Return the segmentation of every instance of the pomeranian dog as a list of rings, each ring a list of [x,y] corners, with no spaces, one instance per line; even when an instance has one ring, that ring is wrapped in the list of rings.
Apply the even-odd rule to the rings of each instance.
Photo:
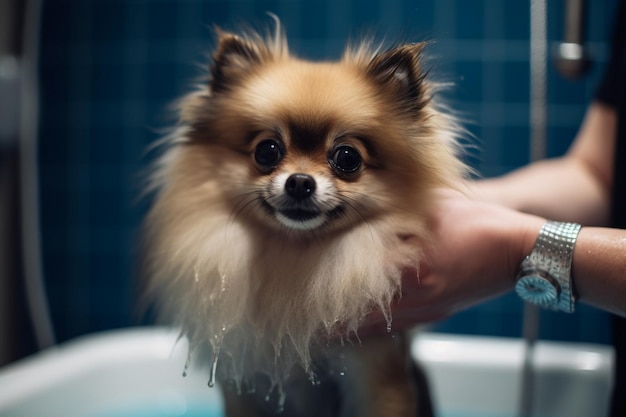
[[[218,42],[212,58],[209,80],[179,102],[179,127],[166,139],[166,149],[151,178],[157,198],[147,220],[147,269],[150,296],[156,298],[165,317],[180,327],[190,343],[190,356],[197,354],[209,365],[209,386],[219,381],[225,392],[227,414],[233,416],[411,416],[431,414],[423,377],[412,364],[403,335],[393,335],[390,305],[401,293],[401,273],[404,267],[418,267],[421,249],[428,244],[427,214],[435,207],[435,189],[455,185],[466,170],[458,158],[458,125],[435,99],[439,85],[427,79],[423,55],[425,43],[401,45],[385,50],[366,41],[349,48],[337,62],[309,62],[291,55],[279,24],[275,32],[266,36],[255,33],[239,35],[218,30]],[[387,318],[389,335],[373,340],[359,340],[357,330],[365,316],[377,309]]]

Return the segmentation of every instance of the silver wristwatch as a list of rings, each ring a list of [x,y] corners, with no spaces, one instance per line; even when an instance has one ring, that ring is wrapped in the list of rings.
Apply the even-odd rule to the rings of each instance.
[[[542,307],[564,312],[573,313],[575,308],[576,295],[572,284],[571,269],[574,248],[581,225],[574,223],[567,223],[548,221],[542,227],[531,253],[522,261],[515,288],[517,293],[524,300]]]

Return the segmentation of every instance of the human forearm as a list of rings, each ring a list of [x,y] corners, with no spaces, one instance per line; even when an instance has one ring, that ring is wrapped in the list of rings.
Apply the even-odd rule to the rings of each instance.
[[[609,211],[609,193],[612,181],[614,138],[616,129],[616,113],[611,107],[598,103],[593,103],[589,108],[584,121],[571,147],[564,157],[536,162],[502,177],[475,182],[474,186],[477,196],[485,201],[492,202],[521,211],[542,216],[554,220],[579,222],[584,225],[606,225]]]
[[[430,307],[451,313],[513,288],[522,261],[533,249],[542,225],[546,222],[545,218],[525,214],[492,205],[468,201],[461,198],[451,198],[442,204],[442,211],[436,222],[434,251],[429,253],[428,271],[422,279],[419,290],[424,291],[424,284],[431,284],[436,290],[431,293],[425,292],[421,294]],[[626,318],[626,230],[598,227],[582,227],[574,247],[571,270],[573,287],[580,301]]]
[[[546,218],[522,213],[502,206],[471,199],[464,193],[443,190],[439,196],[438,209],[434,210],[429,222],[431,235],[420,267],[406,267],[402,281],[402,296],[393,306],[393,329],[409,328],[418,323],[442,319],[488,299],[513,290],[521,263],[532,250]],[[626,317],[626,230],[591,227],[582,227],[574,250],[572,270],[573,284],[583,302]],[[365,332],[383,332],[387,324],[382,316],[374,314]]]
[[[609,197],[607,189],[577,161],[572,158],[566,157],[541,161],[499,178],[478,181],[474,187],[479,198],[517,210],[560,221],[572,221],[587,225],[605,225],[608,218]]]
[[[622,316],[626,317],[626,231],[618,229],[583,227],[580,232],[574,251],[572,273],[574,285],[578,292],[581,301]]]

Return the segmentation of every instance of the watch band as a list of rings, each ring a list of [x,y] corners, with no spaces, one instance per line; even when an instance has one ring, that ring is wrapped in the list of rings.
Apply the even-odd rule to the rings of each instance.
[[[566,312],[573,312],[577,296],[572,283],[571,268],[574,248],[578,234],[581,228],[580,224],[549,221],[542,226],[532,251],[521,264],[516,290],[523,299],[545,307]]]

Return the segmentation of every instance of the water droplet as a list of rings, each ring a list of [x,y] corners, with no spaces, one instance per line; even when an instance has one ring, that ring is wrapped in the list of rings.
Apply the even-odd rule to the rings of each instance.
[[[277,413],[281,413],[284,411],[286,399],[286,394],[281,388],[279,391],[279,395],[277,407]]]
[[[200,281],[199,276],[199,272],[197,267],[194,267],[194,280],[197,284]]]
[[[226,278],[227,278],[225,274],[222,274],[221,277],[221,292],[225,292],[227,287],[226,282]]]
[[[217,363],[218,358],[220,349],[218,348],[214,349],[214,353],[212,359],[211,365],[210,376],[208,383],[209,388],[210,387],[214,387],[215,385],[215,379],[216,375]]]
[[[187,375],[187,371],[190,365],[191,361],[192,351],[189,347],[186,360],[184,365],[184,369],[182,375],[184,377],[188,376]]]
[[[392,331],[392,327],[391,322],[388,322],[387,325],[386,329],[388,333],[391,333]]]

